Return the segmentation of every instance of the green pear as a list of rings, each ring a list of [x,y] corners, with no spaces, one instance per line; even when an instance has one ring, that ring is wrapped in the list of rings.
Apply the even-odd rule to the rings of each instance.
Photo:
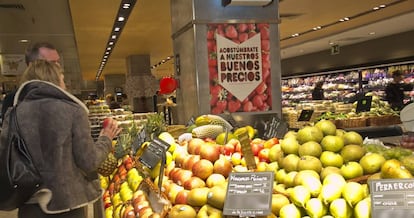
[[[280,184],[284,184],[285,176],[286,178],[287,172],[283,169],[279,169],[275,175],[275,180]]]
[[[312,198],[306,202],[305,205],[305,209],[308,215],[313,218],[314,217],[321,217],[326,214],[328,209],[326,205],[323,203],[321,199],[317,198]]]
[[[280,209],[279,214],[279,218],[301,218],[301,213],[298,207],[292,203],[289,204],[284,206]]]
[[[336,184],[331,183],[329,184],[323,185],[319,196],[318,197],[324,202],[322,203],[328,204],[341,197],[343,187]]]
[[[371,200],[370,196],[368,196],[362,200],[356,204],[356,205],[354,208],[354,214],[355,218],[370,218],[371,216]]]
[[[322,184],[320,180],[314,177],[310,176],[307,177],[302,180],[302,185],[307,188],[310,192],[312,197],[317,197],[320,193],[322,188]]]
[[[353,212],[352,208],[351,208],[345,200],[346,199],[340,198],[333,200],[329,207],[329,211],[332,216],[336,218],[349,218],[352,216]]]
[[[365,192],[364,188],[360,183],[354,182],[350,182],[346,183],[342,191],[342,196],[351,207],[353,207],[360,201],[365,198]]]
[[[290,196],[291,201],[296,205],[300,207],[304,207],[306,202],[311,198],[311,194],[310,191],[304,186],[300,185],[294,187]]]
[[[328,184],[336,184],[340,186],[342,186],[346,184],[346,181],[344,177],[340,174],[332,173],[334,174],[330,174],[325,177],[322,183],[323,185]]]

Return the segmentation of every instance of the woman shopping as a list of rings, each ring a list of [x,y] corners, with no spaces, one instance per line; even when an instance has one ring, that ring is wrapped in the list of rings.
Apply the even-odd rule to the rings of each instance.
[[[23,218],[61,217],[74,218],[81,218],[86,217],[86,206],[100,199],[102,192],[98,178],[97,169],[106,158],[112,147],[112,139],[118,135],[121,130],[115,120],[111,119],[109,125],[101,130],[99,137],[95,143],[91,136],[91,131],[88,119],[88,110],[84,104],[74,96],[65,90],[63,70],[58,64],[44,60],[37,60],[29,64],[22,76],[21,82],[14,99],[14,105],[18,104],[17,109],[17,118],[23,137],[36,164],[40,171],[43,180],[43,184],[40,190],[34,194],[28,202],[18,209],[18,217]],[[1,144],[7,140],[7,122],[1,134]],[[10,110],[7,111],[5,120],[7,120]]]

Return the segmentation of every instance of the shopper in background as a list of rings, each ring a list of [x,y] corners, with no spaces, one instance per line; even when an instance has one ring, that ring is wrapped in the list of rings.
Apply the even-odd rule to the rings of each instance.
[[[65,90],[63,70],[58,64],[44,60],[36,60],[31,62],[23,74],[21,80],[21,84],[15,95],[14,102],[18,103],[17,112],[17,117],[22,136],[27,144],[30,152],[43,178],[42,188],[32,196],[30,200],[19,209],[18,218],[49,218],[53,217],[78,218],[86,217],[85,207],[89,204],[101,200],[102,192],[100,185],[97,169],[106,158],[112,147],[112,139],[118,135],[121,130],[115,120],[110,119],[109,124],[101,130],[100,135],[95,143],[92,137],[88,116],[88,110],[83,102]],[[5,117],[5,121],[1,135],[1,143],[6,143],[8,131],[8,111]]]
[[[107,94],[105,98],[106,103],[109,107],[111,109],[116,109],[121,108],[121,105],[117,102],[115,101],[115,97],[111,94]]]
[[[25,54],[25,61],[27,65],[35,60],[42,59],[60,64],[60,56],[58,52],[54,46],[50,43],[46,42],[38,42],[27,48]],[[12,106],[13,105],[13,101],[16,90],[13,90],[5,96],[2,107],[1,116],[2,120],[4,120],[4,116],[8,108]]]
[[[318,81],[315,85],[315,86],[312,92],[312,99],[315,100],[323,100],[324,98],[324,91],[322,87],[324,83],[323,81]]]
[[[386,90],[385,88],[386,99],[390,105],[394,110],[399,111],[405,106],[404,100],[405,94],[404,96],[404,91],[412,91],[413,89],[413,84],[408,84],[403,82],[404,78],[403,72],[399,70],[394,70],[392,74],[393,81],[387,85]]]

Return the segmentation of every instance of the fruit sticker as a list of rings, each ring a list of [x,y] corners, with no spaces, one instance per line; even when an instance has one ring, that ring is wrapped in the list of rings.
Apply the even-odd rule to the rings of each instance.
[[[271,96],[270,63],[269,24],[237,23],[239,24],[208,24],[207,39],[208,60],[210,88],[210,99],[211,113],[213,114],[240,112],[267,111],[271,110]]]

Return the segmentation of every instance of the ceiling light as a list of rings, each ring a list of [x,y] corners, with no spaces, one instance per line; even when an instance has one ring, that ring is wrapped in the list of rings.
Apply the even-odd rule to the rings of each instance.
[[[112,41],[107,44],[112,45],[115,43]]]
[[[118,21],[122,22],[123,20],[124,22],[125,18],[121,16],[122,17],[118,17]]]
[[[387,7],[385,6],[387,5],[381,5],[378,7],[383,8]]]
[[[120,30],[120,27],[115,27],[114,31],[117,32]]]
[[[343,21],[348,21],[349,19],[349,17],[346,17],[342,18],[338,21],[345,22]]]
[[[107,47],[107,50],[111,50],[111,47]]]
[[[111,37],[112,39],[116,39],[116,35],[112,35]]]
[[[125,3],[124,5],[123,3],[123,8],[126,9],[127,9],[131,6],[130,5],[129,3]]]
[[[291,36],[293,37],[298,37],[299,35],[299,33],[296,33]]]
[[[373,32],[370,32],[369,35],[375,35],[377,33]]]
[[[18,41],[21,43],[28,43],[30,41],[27,39],[22,39]]]
[[[313,30],[317,31],[315,30],[319,30],[323,27],[320,26],[316,26],[318,27],[314,27]]]

